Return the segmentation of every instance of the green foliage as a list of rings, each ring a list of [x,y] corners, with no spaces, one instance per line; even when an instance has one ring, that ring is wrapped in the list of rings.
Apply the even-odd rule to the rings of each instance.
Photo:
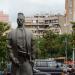
[[[8,24],[3,22],[0,22],[0,70],[2,70],[6,67],[7,55],[8,55],[7,52],[8,52],[7,49],[7,38],[5,34],[5,33],[9,28]]]
[[[67,50],[68,54],[67,52],[68,56],[69,57],[67,58],[72,57],[72,42],[73,38],[71,34],[70,35],[66,34],[58,35],[60,34],[55,34],[51,31],[48,31],[44,32],[44,33],[43,37],[38,39],[39,40],[36,40],[40,42],[35,44],[39,45],[39,52],[40,50],[39,58],[48,58],[53,57],[66,56],[66,50]],[[67,40],[65,40],[66,37]],[[38,46],[37,45],[37,47],[38,47]],[[66,49],[66,48],[67,48],[67,49]]]
[[[75,22],[71,22],[72,26],[72,28],[75,28]]]
[[[71,22],[72,26],[72,31],[73,29],[72,35],[73,39],[72,43],[75,48],[75,22]]]

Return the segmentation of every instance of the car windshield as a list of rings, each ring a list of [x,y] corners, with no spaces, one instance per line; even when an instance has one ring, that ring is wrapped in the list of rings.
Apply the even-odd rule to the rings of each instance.
[[[48,61],[48,66],[51,67],[56,67],[56,62],[50,61],[49,63]]]
[[[36,64],[36,66],[41,67],[48,67],[48,66],[47,62],[43,61],[38,62],[40,61],[38,61]]]
[[[37,61],[35,64],[36,67],[56,67],[56,62],[54,61]]]

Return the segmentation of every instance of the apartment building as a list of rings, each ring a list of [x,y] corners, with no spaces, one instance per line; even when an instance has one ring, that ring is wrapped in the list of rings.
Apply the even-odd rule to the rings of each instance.
[[[65,4],[66,16],[66,21],[68,22],[75,21],[75,0],[65,0]]]
[[[65,5],[66,15],[65,13],[66,20],[65,21],[66,29],[70,34],[72,31],[72,27],[71,22],[74,21],[75,23],[75,0],[65,0]]]
[[[7,22],[8,24],[9,20],[9,16],[2,11],[0,11],[0,22]]]
[[[48,15],[43,14],[45,15],[39,14],[37,14],[31,17],[25,17],[25,24],[26,28],[27,28],[33,32],[35,37],[42,37],[42,36],[44,32],[44,31],[49,30],[51,30],[56,33],[62,34],[62,30],[64,30],[60,28],[64,25],[65,20],[64,19],[65,17],[64,16],[59,14],[55,15],[51,15],[47,14]],[[61,22],[60,23],[60,21],[61,21]]]

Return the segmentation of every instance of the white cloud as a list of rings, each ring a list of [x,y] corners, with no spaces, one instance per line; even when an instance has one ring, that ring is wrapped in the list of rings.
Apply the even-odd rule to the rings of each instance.
[[[32,3],[41,4],[45,4],[49,2],[49,0],[31,0]]]
[[[11,24],[11,28],[15,29],[17,27],[17,23],[16,22],[12,22]]]
[[[59,4],[63,4],[64,2],[64,0],[29,0],[33,3],[40,4],[48,4],[46,5],[50,4],[48,5]]]
[[[3,11],[7,13],[9,12],[9,0],[0,0],[0,11],[1,11],[5,10]]]

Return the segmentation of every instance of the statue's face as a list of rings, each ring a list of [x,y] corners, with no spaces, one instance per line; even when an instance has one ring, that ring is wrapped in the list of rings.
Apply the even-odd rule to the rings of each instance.
[[[18,16],[17,20],[18,26],[23,26],[23,25],[25,21],[24,15],[22,14],[18,14]]]

